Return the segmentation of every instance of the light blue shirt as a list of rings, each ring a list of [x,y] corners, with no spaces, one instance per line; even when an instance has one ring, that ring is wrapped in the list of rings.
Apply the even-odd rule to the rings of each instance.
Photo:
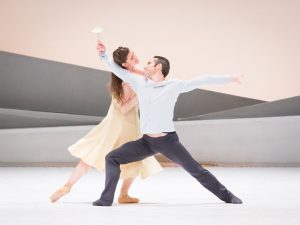
[[[180,93],[192,91],[202,85],[213,84],[225,84],[233,81],[233,76],[202,76],[189,80],[168,79],[157,83],[145,77],[132,74],[128,70],[124,69],[118,65],[106,54],[101,54],[100,57],[114,74],[124,81],[128,83],[137,95],[139,103],[140,115],[140,126],[143,134],[152,134],[175,131],[173,120],[175,104]]]

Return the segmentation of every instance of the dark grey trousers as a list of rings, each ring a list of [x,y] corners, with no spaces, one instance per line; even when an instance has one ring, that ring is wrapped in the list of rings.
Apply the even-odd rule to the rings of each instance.
[[[142,160],[157,153],[160,153],[181,166],[196,179],[207,189],[217,196],[220,200],[226,201],[229,197],[229,193],[225,186],[224,186],[207,170],[203,168],[200,164],[196,162],[185,148],[179,141],[177,134],[174,131],[164,136],[156,138],[154,138],[144,135],[142,138],[135,141],[129,142],[110,152],[106,157],[106,173],[105,188],[100,198],[100,201],[102,205],[110,206],[113,202],[114,196],[120,173],[120,165]]]

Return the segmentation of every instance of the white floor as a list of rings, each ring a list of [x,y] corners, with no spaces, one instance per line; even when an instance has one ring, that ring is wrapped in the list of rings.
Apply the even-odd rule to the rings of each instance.
[[[104,185],[104,174],[92,169],[75,187],[70,194],[57,203],[52,204],[48,200],[49,195],[64,182],[73,168],[0,168],[0,225],[16,224],[45,225],[49,224],[94,225],[122,225],[127,224],[134,225],[179,224],[188,225],[201,224],[205,225],[212,224],[221,224],[238,225],[249,224],[253,225],[300,224],[300,168],[232,168],[210,167],[209,170],[234,193],[244,200],[244,204],[240,205],[224,204],[201,186],[181,168],[169,168],[160,173],[145,180],[137,179],[131,191],[131,195],[141,198],[141,203],[134,205],[120,205],[116,203],[111,207],[94,207],[90,203],[98,198]]]

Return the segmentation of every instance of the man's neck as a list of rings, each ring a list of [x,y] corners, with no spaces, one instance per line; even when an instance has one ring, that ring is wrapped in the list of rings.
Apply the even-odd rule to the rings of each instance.
[[[150,76],[152,77],[148,76],[147,77],[156,83],[158,83],[165,80],[164,76],[161,74],[153,74],[155,75]]]

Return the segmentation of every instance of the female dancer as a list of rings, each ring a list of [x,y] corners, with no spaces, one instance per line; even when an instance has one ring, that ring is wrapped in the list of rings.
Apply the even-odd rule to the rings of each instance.
[[[105,156],[112,150],[117,148],[127,142],[139,139],[141,136],[139,124],[137,101],[137,97],[130,87],[119,78],[112,73],[110,85],[110,90],[112,97],[112,101],[108,113],[101,123],[94,128],[85,136],[73,145],[67,148],[72,155],[81,159],[65,184],[50,196],[50,201],[55,202],[68,193],[69,193],[73,185],[92,167],[93,167],[103,172],[105,165]],[[145,178],[161,170],[161,166],[153,156],[141,161],[127,164],[121,165],[121,173],[120,177],[123,181],[118,200],[119,203],[138,203],[139,199],[128,196],[129,188],[137,175],[141,175],[141,178]],[[114,61],[119,65],[139,75],[143,75],[143,71],[136,70],[134,67],[139,61],[135,54],[126,47],[120,47],[113,52]]]

